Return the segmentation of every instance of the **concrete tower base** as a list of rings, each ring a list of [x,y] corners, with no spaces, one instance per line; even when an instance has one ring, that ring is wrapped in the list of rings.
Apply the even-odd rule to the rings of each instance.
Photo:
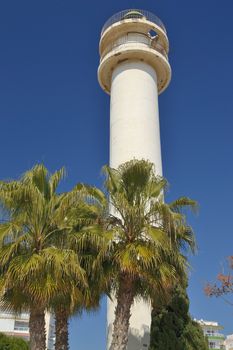
[[[149,349],[150,337],[151,313],[151,306],[143,301],[139,301],[134,303],[131,309],[131,313],[129,334],[127,350],[144,350]],[[107,305],[107,321],[108,325],[107,344],[107,349],[110,349],[111,342],[112,340],[113,324],[115,316],[114,313],[116,305],[116,300],[112,301],[108,298]]]

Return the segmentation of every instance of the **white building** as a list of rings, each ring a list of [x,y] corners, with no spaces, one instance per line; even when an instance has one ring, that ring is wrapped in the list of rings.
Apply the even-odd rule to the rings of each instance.
[[[217,323],[219,322],[209,321],[205,321],[201,319],[202,320],[196,320],[194,321],[198,322],[202,329],[204,334],[208,339],[209,347],[209,349],[221,350],[225,350],[225,344],[224,346],[225,340],[225,336],[221,333],[220,332],[223,328],[222,326]]]
[[[14,336],[23,338],[24,340],[29,341],[30,336],[29,333],[29,313],[14,314],[13,312],[0,311],[0,332],[10,336]],[[45,317],[46,331],[46,345],[48,350],[54,350],[55,338],[54,333],[55,335],[55,324],[54,317],[50,313],[46,313]]]
[[[29,314],[27,313],[23,313],[19,315],[16,315],[10,312],[0,312],[0,332],[4,333],[7,335],[20,337],[26,340],[27,341],[29,341]]]
[[[171,79],[171,69],[168,59],[169,43],[166,30],[160,19],[149,11],[131,9],[120,12],[111,17],[105,24],[102,30],[99,47],[100,55],[100,64],[98,70],[98,78],[100,85],[105,92],[111,95],[110,104],[110,167],[117,168],[120,164],[133,159],[143,159],[148,160],[154,164],[156,173],[162,176],[162,168],[159,119],[158,95],[166,89]],[[143,302],[135,302],[132,308],[131,313],[129,332],[128,350],[145,350],[149,348],[149,338],[151,319],[151,309],[149,305]],[[108,349],[111,342],[115,306],[115,302],[109,299],[107,316],[108,330]]]
[[[229,335],[228,335],[225,340],[225,346],[226,350],[233,350],[233,334]]]

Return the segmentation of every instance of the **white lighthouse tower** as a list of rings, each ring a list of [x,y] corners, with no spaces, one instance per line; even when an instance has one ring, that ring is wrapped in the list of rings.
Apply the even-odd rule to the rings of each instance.
[[[132,9],[123,11],[114,15],[107,21],[102,30],[99,48],[100,52],[100,64],[98,70],[98,76],[99,82],[104,91],[110,94],[111,98],[110,107],[110,166],[116,168],[121,164],[134,158],[148,160],[155,164],[156,173],[162,176],[158,99],[158,95],[165,90],[171,80],[171,70],[168,60],[169,43],[164,25],[158,17],[148,11]],[[146,350],[149,346],[149,330],[151,319],[150,307],[142,302],[136,302],[132,308],[131,313],[128,350]],[[108,349],[110,345],[112,329],[114,318],[115,303],[109,300],[107,317],[108,327]]]

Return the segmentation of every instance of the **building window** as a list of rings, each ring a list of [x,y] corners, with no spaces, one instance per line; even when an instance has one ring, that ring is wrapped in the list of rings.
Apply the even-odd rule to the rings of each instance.
[[[15,321],[14,328],[15,331],[23,331],[28,332],[29,330],[29,323],[27,322],[19,321]]]

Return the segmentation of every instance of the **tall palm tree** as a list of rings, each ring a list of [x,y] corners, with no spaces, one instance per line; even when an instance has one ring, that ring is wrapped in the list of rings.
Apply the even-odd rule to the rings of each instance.
[[[170,246],[175,254],[185,261],[187,260],[187,254],[190,252],[194,254],[196,250],[196,246],[195,237],[192,228],[187,224],[185,212],[186,214],[187,209],[191,209],[194,213],[197,209],[197,202],[186,197],[181,197],[176,200],[170,203],[162,202],[162,206],[159,202],[155,203],[155,209],[158,210],[163,228],[169,238],[170,242]],[[154,299],[153,298],[153,310],[151,311],[155,313],[157,308],[159,309],[163,306],[163,301],[159,295],[156,295]],[[178,286],[171,285],[170,291],[167,297],[170,299],[173,295],[173,290]],[[184,275],[182,282],[184,290],[187,286],[187,276]],[[168,300],[164,299],[165,304],[167,306]]]
[[[95,267],[95,262],[99,253],[100,248],[104,242],[104,239],[100,222],[102,214],[102,207],[98,206],[95,198],[95,205],[93,202],[93,193],[92,196],[92,204],[88,203],[90,199],[89,193],[91,188],[83,185],[83,193],[85,193],[83,202],[78,209],[73,207],[68,215],[67,219],[73,227],[63,242],[63,244],[73,250],[77,255],[79,259],[81,267],[85,270],[87,282],[85,286],[72,279],[68,276],[65,286],[69,286],[67,292],[60,289],[56,295],[51,300],[51,308],[55,316],[56,341],[55,346],[56,350],[69,350],[68,331],[68,324],[70,316],[74,314],[80,314],[84,311],[94,310],[98,309],[101,297],[107,290],[106,273],[102,273],[103,264],[98,264],[98,268]]]
[[[135,298],[151,299],[157,294],[162,295],[171,289],[171,285],[182,279],[185,274],[187,263],[184,255],[178,253],[178,249],[173,250],[175,245],[179,246],[183,241],[175,237],[178,233],[185,236],[184,240],[193,241],[192,229],[188,230],[184,218],[179,212],[180,199],[173,203],[170,208],[164,202],[164,192],[167,184],[164,178],[155,175],[153,165],[145,160],[133,160],[122,165],[117,169],[113,169],[107,166],[103,168],[106,176],[105,186],[110,198],[110,214],[109,221],[112,235],[109,244],[107,253],[112,263],[112,288],[116,296],[117,302],[113,327],[113,335],[110,350],[125,350],[127,346],[130,315],[130,310]],[[182,199],[192,206],[195,204],[192,200]]]
[[[69,319],[71,315],[77,314],[81,315],[83,311],[96,310],[99,308],[99,304],[101,296],[101,291],[98,291],[98,283],[96,280],[95,288],[89,284],[85,290],[82,289],[75,285],[72,286],[70,292],[65,295],[58,292],[57,296],[53,298],[50,308],[55,316],[55,350],[69,350],[69,340],[68,331]]]
[[[86,276],[76,253],[69,247],[63,247],[62,243],[70,229],[70,225],[67,216],[72,207],[81,200],[80,188],[76,187],[71,193],[57,193],[57,188],[65,173],[63,168],[53,174],[49,174],[47,169],[42,165],[37,165],[25,173],[19,181],[1,182],[0,187],[0,202],[7,211],[8,215],[8,221],[0,224],[0,259],[1,273],[4,277],[1,282],[3,295],[7,290],[20,290],[25,297],[30,300],[29,306],[30,312],[30,336],[31,350],[45,350],[45,328],[44,313],[53,297],[58,293],[68,295],[70,285],[66,283],[69,278],[82,286],[86,286]]]
[[[80,265],[86,273],[86,284],[81,283],[68,277],[65,284],[68,286],[68,293],[64,290],[60,289],[56,295],[51,299],[51,308],[55,315],[56,342],[55,347],[56,350],[66,350],[69,348],[68,339],[68,322],[71,315],[78,313],[80,314],[84,310],[94,310],[98,309],[100,300],[104,292],[107,292],[107,286],[109,285],[106,281],[106,273],[102,273],[103,264],[96,264],[97,257],[106,240],[103,234],[103,226],[105,222],[107,200],[104,194],[98,189],[94,187],[82,184],[78,184],[67,196],[66,200],[69,204],[70,210],[66,212],[66,222],[68,222],[70,228],[67,235],[61,241],[55,243],[64,249],[71,249],[78,257]],[[78,194],[78,202],[77,199],[77,192]]]

